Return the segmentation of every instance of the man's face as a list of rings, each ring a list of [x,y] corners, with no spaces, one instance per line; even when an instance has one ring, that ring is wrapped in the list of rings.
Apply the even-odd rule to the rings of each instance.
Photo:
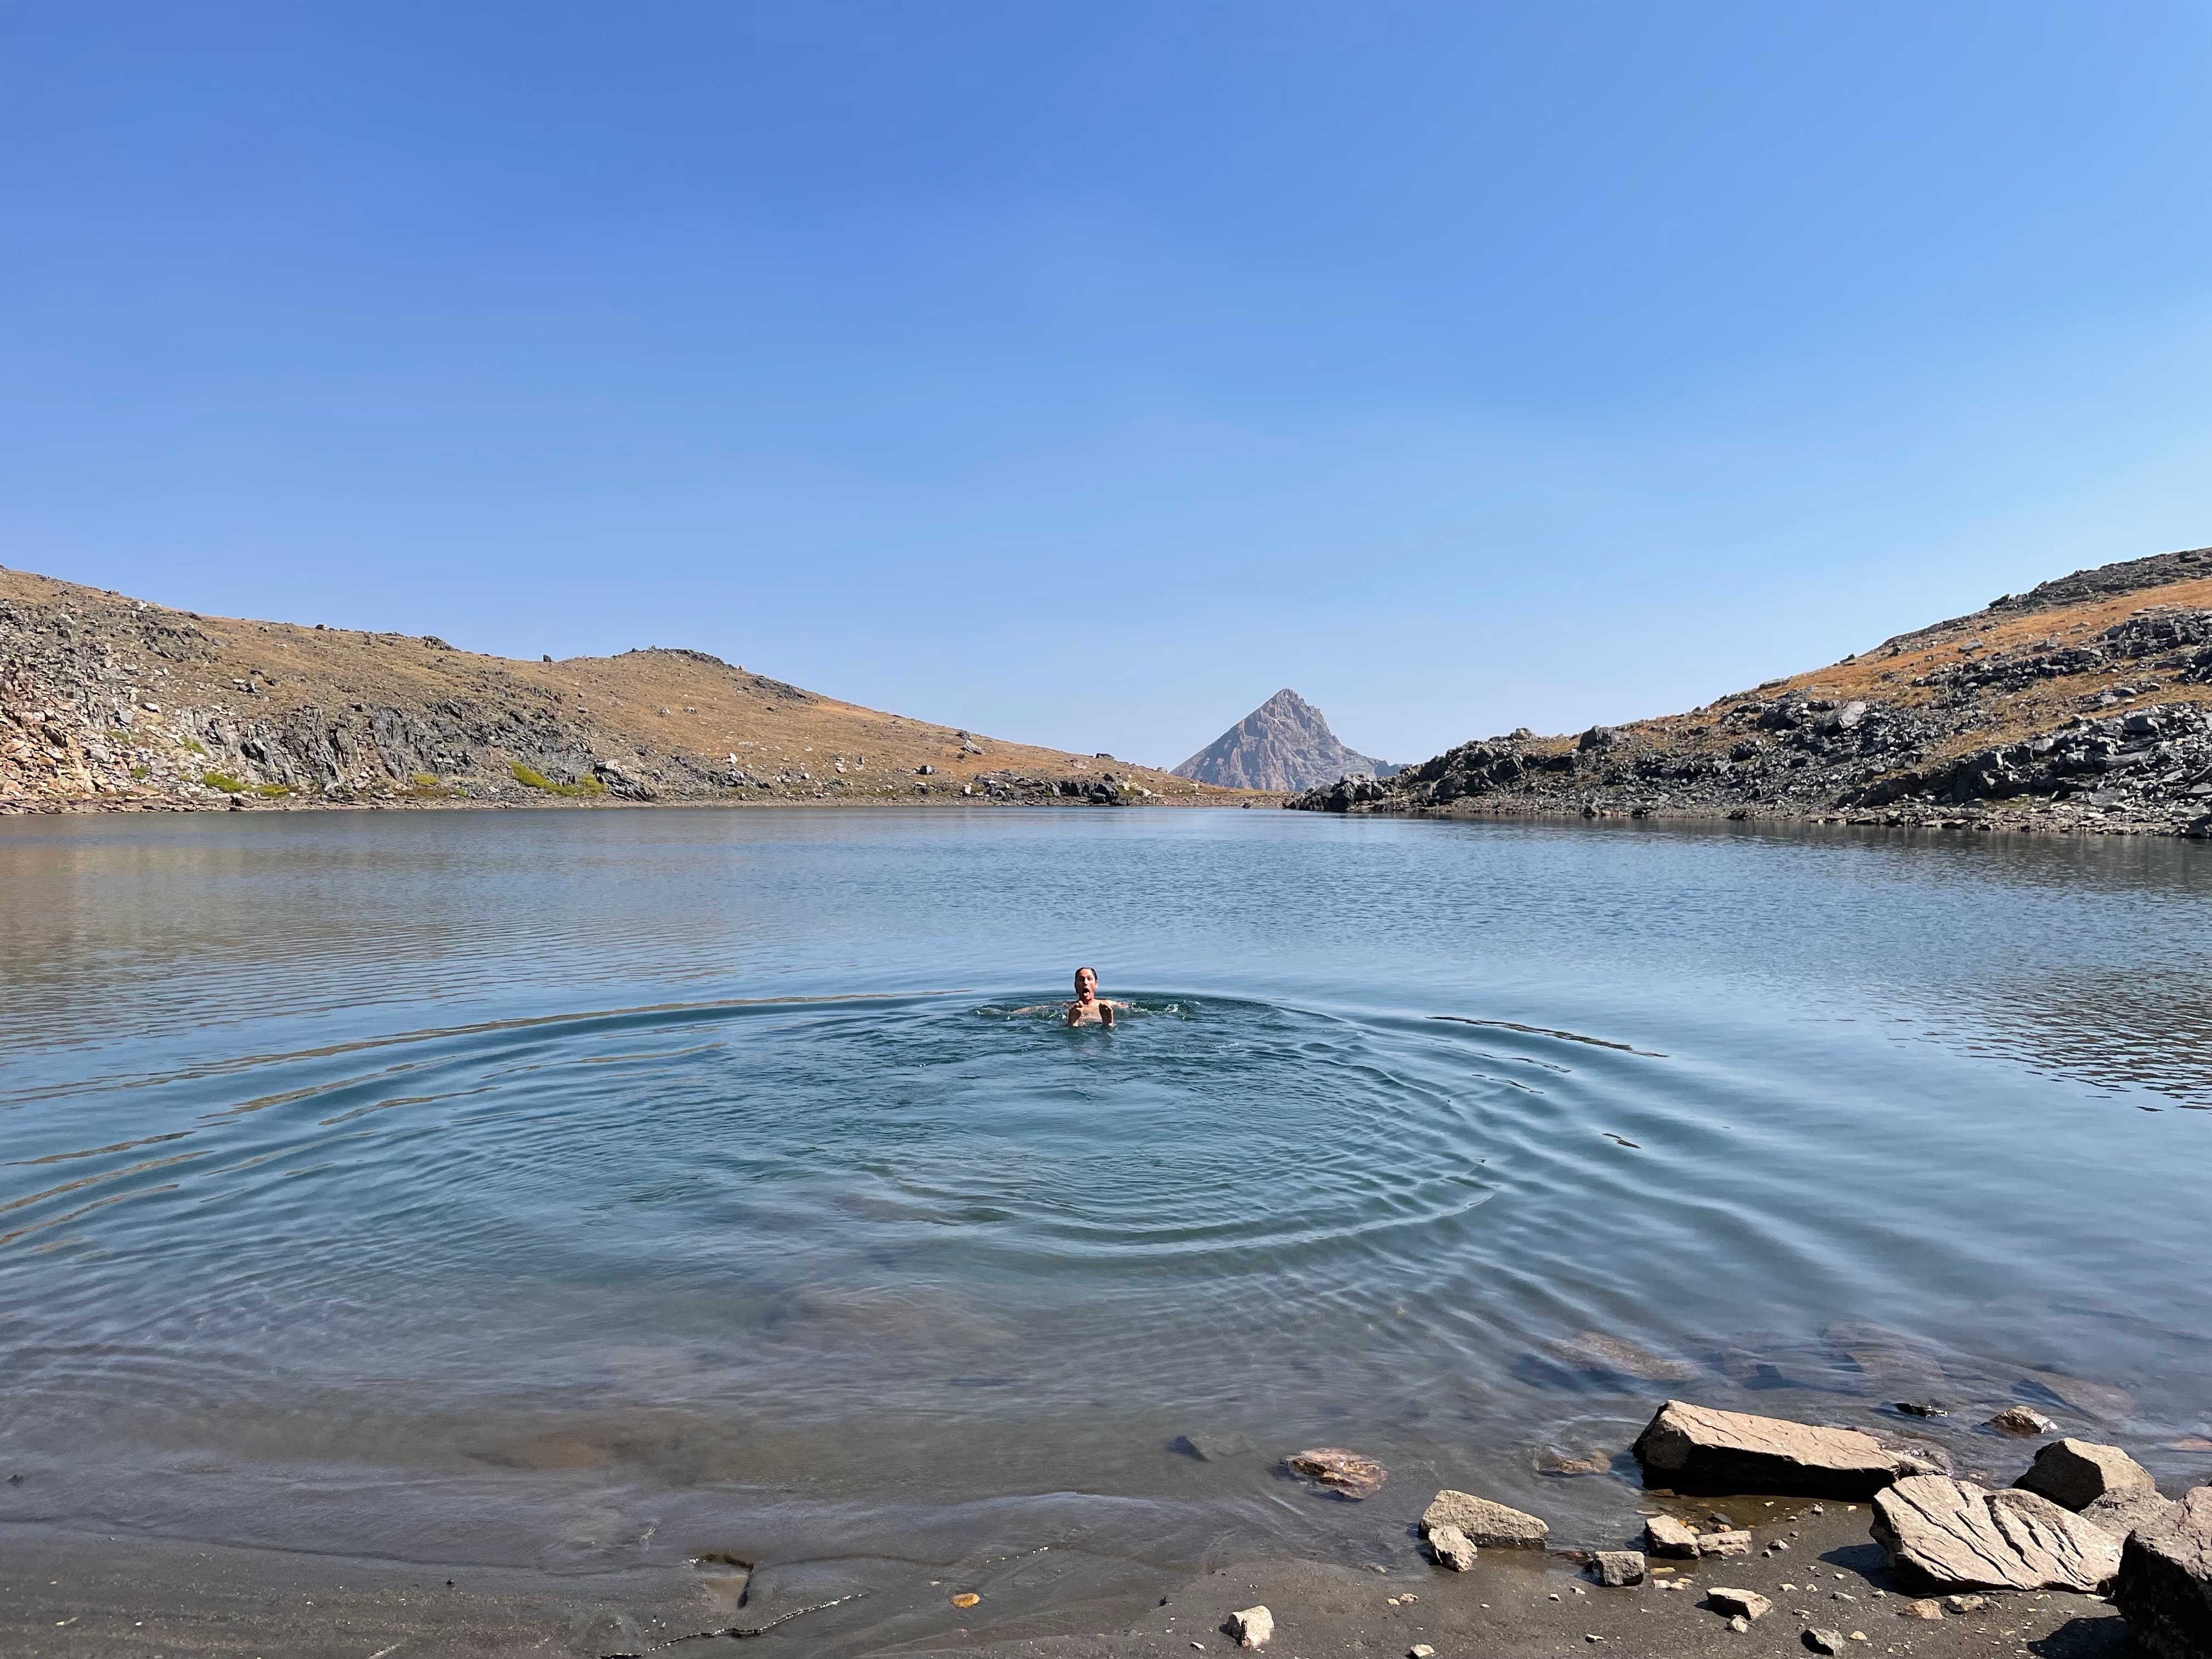
[[[1096,975],[1090,969],[1078,970],[1074,981],[1075,988],[1079,998],[1086,997],[1095,994],[1097,981]]]

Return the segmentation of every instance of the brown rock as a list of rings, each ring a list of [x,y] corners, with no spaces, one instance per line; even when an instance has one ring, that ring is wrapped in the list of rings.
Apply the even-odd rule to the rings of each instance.
[[[2204,1659],[2212,1653],[2212,1486],[2199,1486],[2188,1492],[2163,1526],[2138,1531],[2127,1539],[2113,1599],[2136,1644],[2157,1659]]]
[[[1934,1475],[1905,1478],[1875,1498],[1872,1535],[1888,1554],[1893,1565],[1907,1582],[1960,1589],[1984,1589],[2098,1590],[2111,1582],[2118,1567],[2118,1540],[2036,1494],[2014,1489],[1992,1493],[1971,1484]]]
[[[2079,1511],[2085,1519],[2122,1538],[2137,1531],[2160,1527],[2173,1518],[2179,1505],[2151,1490],[2129,1489],[2106,1493]]]
[[[1709,1607],[1723,1615],[1755,1620],[1771,1610],[1772,1604],[1770,1599],[1756,1592],[1746,1589],[1715,1586],[1709,1589],[1706,1599]]]
[[[1458,1526],[1445,1522],[1439,1523],[1427,1529],[1427,1541],[1436,1562],[1454,1571],[1465,1571],[1473,1569],[1477,1558],[1477,1547]]]
[[[1808,1497],[1869,1498],[1898,1478],[1898,1458],[1870,1436],[1854,1430],[1820,1427],[1668,1401],[1659,1410],[1632,1449],[1644,1468],[1646,1483],[1687,1492],[1758,1492]]]
[[[1316,1448],[1294,1453],[1285,1459],[1286,1465],[1296,1473],[1310,1477],[1324,1488],[1350,1499],[1364,1499],[1380,1489],[1387,1480],[1387,1470],[1378,1462],[1340,1448]]]
[[[1613,1587],[1632,1586],[1644,1582],[1647,1571],[1646,1557],[1641,1553],[1631,1551],[1601,1551],[1595,1553],[1595,1561],[1600,1581],[1604,1585]]]
[[[1899,1616],[1926,1620],[1941,1620],[1943,1616],[1942,1606],[1937,1601],[1930,1599],[1911,1601],[1900,1609]]]
[[[1987,1426],[2019,1437],[2033,1437],[2054,1432],[2058,1425],[2047,1417],[2024,1406],[2016,1405],[2002,1410],[1988,1420]]]
[[[1944,1604],[1953,1614],[1963,1614],[1979,1610],[1987,1605],[1987,1598],[1978,1595],[1952,1595],[1944,1598]]]
[[[2077,1413],[2100,1419],[2122,1419],[2133,1413],[2134,1400],[2126,1390],[2058,1373],[2045,1371],[2028,1371],[2024,1379],[2033,1389],[2039,1389]]]
[[[1555,1358],[1576,1369],[1600,1375],[1651,1381],[1690,1381],[1697,1376],[1696,1368],[1683,1361],[1662,1356],[1622,1339],[1590,1330],[1571,1339],[1546,1344]]]
[[[1652,1553],[1679,1557],[1696,1556],[1698,1553],[1698,1534],[1690,1526],[1672,1516],[1658,1514],[1647,1518],[1645,1528],[1646,1548]]]
[[[1541,1519],[1495,1502],[1447,1488],[1438,1492],[1423,1514],[1420,1525],[1425,1536],[1438,1526],[1454,1526],[1475,1545],[1498,1547],[1543,1547],[1548,1537],[1548,1523]]]
[[[1839,1631],[1815,1627],[1806,1629],[1801,1638],[1804,1645],[1815,1653],[1829,1656],[1838,1655],[1844,1651],[1847,1638]]]
[[[1753,1546],[1753,1534],[1748,1529],[1721,1529],[1696,1535],[1698,1554],[1721,1557],[1750,1555]]]
[[[2040,1494],[2063,1508],[2078,1512],[2107,1493],[2126,1491],[2155,1492],[2155,1484],[2148,1472],[2120,1448],[2067,1437],[2040,1448],[2030,1469],[2014,1483],[2015,1487]]]

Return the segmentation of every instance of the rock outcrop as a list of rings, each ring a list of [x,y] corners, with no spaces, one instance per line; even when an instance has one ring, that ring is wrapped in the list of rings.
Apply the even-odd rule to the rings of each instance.
[[[2040,1447],[2030,1468],[2014,1483],[2016,1487],[2039,1494],[2066,1509],[2079,1512],[2106,1495],[2131,1491],[2155,1492],[2155,1484],[2150,1474],[2120,1448],[2067,1437]]]
[[[1449,815],[1571,813],[1589,817],[1792,817],[1867,823],[2063,829],[2212,836],[2212,548],[2083,571],[1973,614],[1902,635],[1823,670],[1772,681],[1682,715],[1592,727],[1574,737],[1540,737],[1525,729],[1458,746],[1387,779],[1321,783],[1290,804],[1309,811]]]
[[[2212,1659],[2212,1486],[2199,1486],[2187,1493],[2162,1526],[2136,1531],[2126,1541],[2112,1598],[2137,1644],[2157,1659]]]
[[[1996,1492],[1941,1476],[1912,1476],[1899,1480],[1876,1496],[1871,1533],[1907,1583],[1941,1589],[2063,1589],[2095,1593],[2111,1583],[2120,1566],[2121,1541],[2112,1534],[2033,1492],[2014,1488]]]
[[[1319,710],[1287,688],[1279,691],[1211,744],[1172,770],[1176,776],[1232,788],[1303,791],[1354,773],[1376,778],[1391,776],[1398,768],[1348,749],[1334,734]]]
[[[1646,1485],[1688,1492],[1756,1492],[1823,1498],[1869,1498],[1914,1466],[1871,1437],[1856,1430],[1821,1427],[1669,1401],[1662,1406],[1631,1449],[1643,1467]]]

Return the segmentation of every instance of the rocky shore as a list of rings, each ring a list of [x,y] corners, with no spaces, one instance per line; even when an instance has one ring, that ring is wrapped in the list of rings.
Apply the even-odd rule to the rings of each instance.
[[[1738,1413],[1668,1399],[1628,1449],[1644,1487],[1637,1533],[1593,1548],[1560,1548],[1542,1516],[1456,1488],[1386,1501],[1390,1471],[1352,1449],[1318,1448],[1284,1453],[1280,1471],[1322,1502],[1357,1504],[1376,1521],[1365,1559],[1221,1561],[1180,1575],[1095,1557],[1066,1543],[940,1565],[854,1558],[763,1568],[710,1552],[681,1581],[641,1571],[584,1584],[477,1568],[448,1575],[418,1564],[272,1557],[207,1546],[26,1537],[11,1538],[0,1583],[0,1647],[52,1656],[282,1653],[384,1659],[404,1654],[562,1654],[592,1659],[713,1651],[731,1639],[766,1641],[825,1658],[891,1653],[1110,1659],[1255,1650],[1304,1659],[1449,1659],[1597,1650],[1651,1655],[2039,1655],[2040,1659],[2204,1659],[2212,1655],[2212,1486],[2169,1498],[2124,1448],[2065,1436],[2039,1413],[2009,1407],[1976,1431],[2018,1469],[2008,1485],[1961,1477],[1936,1438]]]
[[[1762,818],[1875,825],[2212,836],[2212,550],[2193,550],[2085,571],[1994,602],[1982,611],[1904,635],[1829,667],[1730,695],[1689,713],[1547,738],[1524,729],[1462,745],[1384,781],[1351,775],[1288,802],[1301,811],[1415,815]]]
[[[725,804],[1191,805],[1235,802],[1236,794],[1113,759],[1016,744],[836,701],[690,649],[642,649],[609,658],[524,662],[460,650],[441,639],[205,617],[25,573],[0,570],[0,813],[94,810],[180,811],[320,807],[584,806],[616,803]]]

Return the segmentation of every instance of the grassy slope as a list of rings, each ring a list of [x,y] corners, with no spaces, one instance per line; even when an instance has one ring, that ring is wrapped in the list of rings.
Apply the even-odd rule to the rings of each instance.
[[[80,631],[115,638],[146,616],[185,624],[211,637],[206,660],[170,664],[168,678],[132,675],[137,690],[167,710],[216,708],[237,719],[266,720],[286,711],[367,706],[416,709],[453,702],[553,712],[589,746],[685,754],[724,767],[732,754],[748,769],[807,767],[822,783],[836,756],[848,760],[847,787],[896,785],[909,792],[918,767],[933,764],[957,795],[960,782],[999,769],[1056,777],[1110,772],[1174,801],[1235,800],[1242,796],[1172,777],[1160,769],[978,737],[982,754],[967,753],[957,728],[852,705],[678,651],[659,650],[549,662],[513,660],[434,645],[416,637],[211,617],[145,606],[122,596],[25,572],[0,569],[0,599],[70,613]]]

